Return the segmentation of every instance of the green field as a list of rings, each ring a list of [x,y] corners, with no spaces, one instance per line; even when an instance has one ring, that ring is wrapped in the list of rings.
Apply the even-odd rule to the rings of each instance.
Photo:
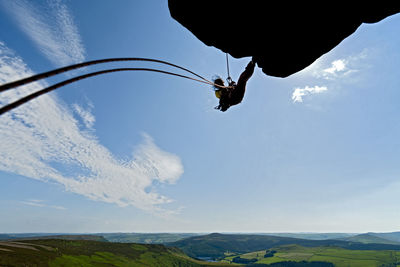
[[[238,256],[245,259],[257,259],[257,264],[269,264],[277,262],[290,261],[308,261],[306,262],[316,261],[329,262],[338,267],[346,266],[347,267],[367,267],[390,266],[396,266],[396,262],[400,266],[400,251],[388,251],[380,250],[382,251],[368,250],[351,250],[334,247],[304,247],[297,245],[287,245],[272,249],[276,251],[273,257],[263,258],[266,252],[265,250],[226,257],[221,261],[228,263]]]
[[[224,263],[209,263],[192,259],[176,248],[166,247],[162,245],[152,245],[125,243],[117,243],[81,240],[72,240],[47,239],[43,240],[9,241],[0,241],[0,266],[49,266],[53,267],[62,266],[116,266],[120,267],[127,266],[158,266],[162,267],[175,266],[186,266],[190,267],[207,266],[224,266]]]

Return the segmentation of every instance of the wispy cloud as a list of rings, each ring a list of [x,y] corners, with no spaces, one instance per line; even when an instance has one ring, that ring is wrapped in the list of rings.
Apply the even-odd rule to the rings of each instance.
[[[163,209],[160,205],[173,201],[157,192],[153,183],[175,183],[183,173],[183,167],[179,157],[163,150],[158,147],[150,136],[145,134],[143,143],[134,151],[131,160],[123,160],[118,158],[99,142],[93,131],[80,130],[79,121],[73,116],[74,112],[59,101],[55,93],[51,93],[40,97],[11,111],[0,116],[0,170],[14,173],[43,181],[57,182],[65,186],[66,190],[80,194],[94,200],[117,204],[121,206],[131,205],[149,212],[164,215],[175,211]],[[34,74],[21,59],[0,42],[0,84]],[[30,92],[46,86],[45,82],[33,84],[5,92],[0,95],[0,104],[4,104]],[[83,116],[90,127],[95,118],[90,116]],[[43,203],[30,201],[38,206]],[[74,105],[76,111],[80,109],[78,105]]]
[[[338,88],[342,84],[358,80],[352,75],[359,71],[359,68],[364,68],[366,67],[365,63],[360,63],[368,57],[369,51],[365,49],[359,53],[334,60],[327,64],[324,59],[319,59],[304,70],[302,74],[304,80],[308,75],[310,79],[309,83],[319,83],[324,85],[316,86],[294,87],[291,97],[294,104],[303,102],[305,97],[315,94],[319,94],[328,91],[328,88]]]
[[[85,126],[90,129],[92,128],[95,122],[95,118],[92,113],[91,111],[92,107],[90,106],[86,109],[85,109],[77,104],[73,104],[73,106],[72,106],[74,110],[81,118]]]
[[[350,75],[359,72],[359,70],[368,67],[368,64],[366,64],[365,59],[370,56],[372,52],[368,49],[364,49],[359,53],[336,59],[332,61],[327,64],[324,60],[320,59],[318,60],[306,69],[306,73],[311,73],[312,76],[316,78],[321,78],[325,80],[334,81],[348,79]]]
[[[340,80],[349,79],[351,75],[358,72],[358,69],[354,66],[358,64],[357,63],[362,57],[359,55],[355,56],[351,56],[344,59],[339,59],[332,61],[330,66],[327,68],[323,69],[318,72],[314,72],[314,76],[318,78],[322,78],[326,80],[335,81]]]
[[[325,86],[317,86],[311,87],[307,86],[303,88],[295,88],[292,94],[292,100],[294,103],[297,102],[303,102],[303,97],[306,96],[314,94],[318,94],[328,90],[329,89]]]
[[[45,202],[43,200],[31,199],[30,200],[22,201],[20,203],[25,205],[44,208],[49,208],[61,210],[66,210],[66,208],[62,206],[51,205],[45,204]]]
[[[6,9],[16,20],[18,25],[30,38],[47,58],[57,66],[65,65],[83,61],[85,57],[85,50],[80,36],[72,15],[67,6],[60,0],[35,1],[35,2],[24,0],[15,0],[11,1],[5,0],[0,0],[0,2]]]

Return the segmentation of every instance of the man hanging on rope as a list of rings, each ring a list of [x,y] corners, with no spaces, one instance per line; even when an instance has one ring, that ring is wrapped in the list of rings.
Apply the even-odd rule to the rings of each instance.
[[[229,84],[228,88],[220,88],[214,85],[215,93],[216,97],[219,98],[219,105],[214,109],[218,109],[224,112],[230,107],[237,104],[241,103],[245,94],[246,84],[252,75],[254,71],[255,66],[255,62],[250,61],[240,76],[237,84],[228,77],[227,81]],[[224,86],[224,81],[220,78],[214,79],[214,84],[221,86]]]
[[[227,57],[228,79],[227,79],[229,86],[225,87],[222,78],[217,79],[212,82],[193,72],[192,71],[177,65],[161,60],[146,58],[113,58],[94,60],[75,64],[63,67],[38,74],[15,81],[0,85],[0,93],[33,82],[47,78],[72,70],[103,63],[125,61],[144,61],[155,62],[168,65],[188,72],[197,77],[198,78],[191,77],[176,73],[152,68],[114,68],[97,71],[74,77],[52,85],[30,94],[6,105],[0,107],[0,115],[5,113],[42,95],[69,84],[91,77],[108,73],[127,71],[148,71],[161,73],[180,77],[211,85],[214,85],[216,95],[220,100],[219,106],[215,108],[225,111],[231,106],[241,102],[244,96],[246,83],[252,75],[254,71],[255,64],[252,60],[241,75],[237,84],[230,79],[229,72],[228,55]]]

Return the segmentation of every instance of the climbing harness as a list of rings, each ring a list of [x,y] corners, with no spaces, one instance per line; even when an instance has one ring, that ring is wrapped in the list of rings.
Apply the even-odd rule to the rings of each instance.
[[[236,84],[232,79],[230,76],[229,61],[229,57],[227,52],[226,54],[226,58],[227,74],[228,76],[226,80],[228,84],[228,86],[220,87],[222,86],[215,86],[217,85],[214,80],[214,87],[215,95],[218,99],[222,99],[221,98],[224,93],[224,89],[232,89],[234,88]],[[227,91],[225,90],[225,92],[229,92]],[[217,106],[216,109],[218,109]],[[222,82],[222,79],[221,80]]]

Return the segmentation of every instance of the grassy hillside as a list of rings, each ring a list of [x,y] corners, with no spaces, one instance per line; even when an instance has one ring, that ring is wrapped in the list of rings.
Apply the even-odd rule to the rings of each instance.
[[[49,266],[53,267],[62,266],[154,266],[166,267],[171,266],[186,266],[190,267],[205,266],[224,266],[223,264],[202,262],[190,258],[176,248],[168,248],[162,245],[150,245],[126,243],[117,243],[80,240],[43,239],[39,240],[13,241],[0,241],[0,266]]]
[[[171,242],[173,242],[197,235],[198,234],[184,233],[105,233],[103,234],[99,234],[109,241],[112,242],[134,243],[151,244],[161,244]]]
[[[220,234],[211,234],[209,235],[192,237],[168,244],[168,246],[178,247],[188,255],[192,257],[210,257],[216,259],[223,257],[227,253],[245,253],[259,250],[263,250],[284,245],[295,244],[307,247],[331,246],[355,250],[400,250],[400,245],[380,244],[365,244],[348,241],[336,240],[310,240],[282,237],[262,235]]]
[[[225,257],[223,261],[228,263],[238,256],[243,259],[253,260],[255,264],[270,264],[280,262],[294,261],[299,262],[305,261],[308,262],[326,262],[333,263],[335,267],[367,267],[390,266],[396,266],[396,264],[400,264],[400,251],[384,251],[362,250],[349,250],[341,248],[327,247],[316,247],[312,248],[295,245],[287,245],[284,246],[273,248],[274,253],[272,257],[264,257],[267,251],[263,250],[239,255]]]

